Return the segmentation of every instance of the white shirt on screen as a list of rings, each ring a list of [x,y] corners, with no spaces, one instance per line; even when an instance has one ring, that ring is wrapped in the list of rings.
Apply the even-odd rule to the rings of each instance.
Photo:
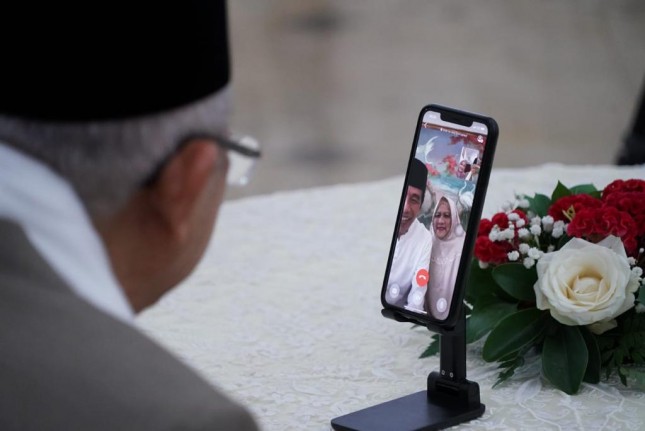
[[[432,242],[432,237],[430,233],[422,223],[415,219],[406,233],[399,238],[396,245],[389,277],[386,295],[386,301],[390,304],[419,312],[424,312],[424,305],[428,279],[428,272]]]

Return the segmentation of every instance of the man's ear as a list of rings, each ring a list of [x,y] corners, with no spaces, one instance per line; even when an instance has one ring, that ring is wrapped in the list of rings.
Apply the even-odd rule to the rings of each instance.
[[[219,158],[223,154],[217,146],[205,139],[195,139],[182,146],[164,167],[156,181],[150,187],[150,202],[161,221],[168,230],[169,234],[181,241],[185,238],[189,231],[191,215],[196,208],[200,196],[205,190]]]

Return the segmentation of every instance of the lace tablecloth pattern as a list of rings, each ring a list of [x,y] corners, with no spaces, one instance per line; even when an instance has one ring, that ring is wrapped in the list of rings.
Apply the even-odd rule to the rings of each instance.
[[[380,181],[285,192],[226,202],[222,207],[215,235],[202,262],[189,279],[136,319],[143,330],[201,373],[205,378],[250,409],[263,430],[330,430],[330,419],[424,389],[426,376],[438,367],[438,357],[417,359],[429,342],[430,334],[426,329],[381,318],[379,296],[403,178],[398,177]],[[468,379],[479,382],[486,411],[483,417],[454,429],[645,430],[645,388],[624,387],[615,377],[595,385],[584,384],[579,394],[571,397],[555,389],[540,377],[540,361],[529,362],[512,380],[492,389],[498,370],[481,359],[481,344],[468,346]],[[600,188],[617,178],[645,178],[645,167],[547,165],[518,169],[493,169],[483,215],[490,216],[517,193],[551,193],[558,179],[568,186],[591,182]]]

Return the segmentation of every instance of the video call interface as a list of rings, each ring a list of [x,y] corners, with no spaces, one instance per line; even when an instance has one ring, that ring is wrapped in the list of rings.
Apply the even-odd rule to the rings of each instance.
[[[428,315],[438,320],[445,320],[448,316],[452,299],[477,181],[488,130],[484,124],[475,122],[469,127],[443,122],[437,112],[428,111],[424,114],[415,148],[415,156],[410,165],[404,191],[405,197],[400,218],[397,223],[396,242],[386,286],[385,298],[388,304],[420,314]]]

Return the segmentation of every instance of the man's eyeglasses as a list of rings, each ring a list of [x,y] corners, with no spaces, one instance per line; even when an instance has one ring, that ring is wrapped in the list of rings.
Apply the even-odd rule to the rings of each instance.
[[[217,135],[195,134],[184,138],[177,147],[177,150],[192,140],[197,139],[207,139],[224,149],[228,150],[229,164],[226,181],[228,185],[235,186],[244,186],[250,181],[256,161],[261,157],[261,153],[259,144],[257,140],[249,136],[227,136]],[[157,167],[144,183],[144,185],[150,185],[156,180],[159,174],[168,161],[172,157],[172,153]]]
[[[244,186],[250,181],[256,161],[261,155],[260,147],[258,141],[250,136],[228,137],[217,136],[212,138],[219,146],[228,150],[229,162],[229,167],[226,180],[228,185],[237,186]]]

